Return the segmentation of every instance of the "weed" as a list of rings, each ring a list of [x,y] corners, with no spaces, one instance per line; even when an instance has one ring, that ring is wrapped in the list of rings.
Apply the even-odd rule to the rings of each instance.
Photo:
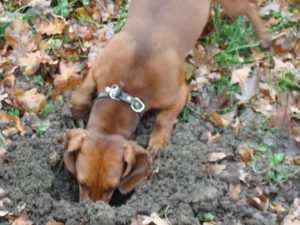
[[[283,92],[290,90],[300,91],[300,85],[296,83],[295,74],[291,71],[287,69],[284,69],[276,73],[276,76],[278,79],[279,80],[276,87],[277,87],[278,91]]]
[[[125,23],[127,19],[127,11],[125,5],[122,5],[119,10],[119,17],[118,21],[114,23],[114,31],[117,33],[122,29],[125,24]]]
[[[33,79],[35,83],[36,84],[42,86],[44,85],[44,81],[41,75],[36,75],[36,77],[35,75]]]
[[[47,100],[45,104],[42,108],[40,112],[40,114],[45,116],[50,114],[53,110],[54,109],[54,105],[52,101],[51,100]]]
[[[215,31],[207,37],[205,38],[204,43],[213,45],[217,44],[222,43],[222,49],[215,57],[216,62],[221,66],[228,67],[233,64],[239,64],[245,62],[245,57],[249,56],[250,54],[249,48],[252,47],[259,46],[258,41],[257,43],[247,44],[246,40],[254,37],[254,32],[250,23],[246,23],[243,17],[237,17],[231,22],[227,20],[223,20],[221,17],[221,12],[219,7],[216,7],[215,12],[215,16],[213,20],[214,23]]]
[[[60,95],[59,95],[54,99],[56,100],[47,100],[45,104],[42,109],[41,108],[40,114],[44,116],[48,115],[55,110],[59,109],[63,104],[64,103],[63,101],[63,97]]]
[[[183,110],[179,116],[180,120],[184,122],[189,123],[193,121],[193,119],[194,121],[196,117],[194,116],[193,112],[189,107],[185,106],[183,109]]]
[[[269,28],[271,32],[276,33],[280,31],[285,28],[289,27],[291,24],[291,23],[288,17],[283,15],[281,11],[278,11],[270,10],[270,16],[276,19],[278,19],[278,22],[276,24],[272,24]]]
[[[46,132],[46,131],[49,127],[49,125],[44,121],[40,121],[36,127],[37,133],[39,136],[40,136]]]
[[[7,110],[8,114],[10,114],[10,115],[19,117],[20,116],[20,112],[17,108],[9,107]]]
[[[204,222],[214,222],[212,221],[216,218],[215,217],[212,213],[208,212],[206,213],[205,213],[201,216],[200,220]]]
[[[287,179],[290,175],[295,173],[295,168],[293,168],[289,165],[286,164],[284,160],[285,158],[285,153],[281,152],[273,152],[272,149],[272,145],[264,143],[260,143],[256,148],[256,153],[253,157],[252,161],[253,165],[253,170],[258,173],[255,168],[256,164],[260,163],[264,168],[262,172],[266,175],[266,180],[268,180],[272,182],[281,182]]]
[[[75,0],[70,2],[67,0],[52,0],[52,4],[54,13],[61,16],[66,17],[73,11],[73,8],[76,3],[79,2],[78,0]],[[81,0],[79,1],[84,5],[88,5],[89,4],[89,0]]]

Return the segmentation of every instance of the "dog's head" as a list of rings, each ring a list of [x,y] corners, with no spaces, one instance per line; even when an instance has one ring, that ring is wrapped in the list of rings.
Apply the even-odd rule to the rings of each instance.
[[[133,190],[135,186],[150,175],[151,156],[147,151],[136,143],[135,142],[126,140],[120,136],[112,135],[90,134],[87,130],[81,129],[72,129],[65,132],[64,137],[64,143],[65,147],[64,160],[66,167],[71,173],[75,175],[79,184],[80,196],[80,202],[88,197],[94,201],[99,200],[108,202],[111,198],[113,193],[118,188],[122,194],[126,194]]]

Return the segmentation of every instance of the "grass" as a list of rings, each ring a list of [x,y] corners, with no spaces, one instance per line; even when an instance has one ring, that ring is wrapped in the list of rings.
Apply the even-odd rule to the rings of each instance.
[[[250,23],[245,22],[244,18],[240,16],[235,18],[231,21],[222,19],[221,15],[221,11],[219,5],[215,9],[215,15],[213,20],[215,31],[208,36],[204,40],[204,45],[218,45],[222,49],[215,57],[216,63],[223,67],[228,67],[234,64],[240,64],[246,62],[245,58],[249,56],[250,53],[249,48],[254,47],[259,45],[258,42],[252,43],[250,45],[248,40],[254,40],[255,37],[253,29]]]

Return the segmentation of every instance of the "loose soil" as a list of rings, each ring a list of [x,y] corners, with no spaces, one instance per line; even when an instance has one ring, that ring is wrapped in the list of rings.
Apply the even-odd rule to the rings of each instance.
[[[91,225],[129,225],[132,217],[138,214],[147,215],[153,212],[157,212],[163,217],[167,217],[173,225],[202,225],[204,213],[210,213],[214,215],[216,224],[232,225],[237,224],[252,225],[267,225],[278,224],[277,217],[273,214],[254,207],[250,204],[238,205],[229,200],[228,188],[230,183],[238,181],[241,162],[238,152],[239,145],[243,143],[257,144],[262,142],[273,143],[275,147],[283,151],[290,149],[295,149],[299,151],[299,146],[283,133],[277,132],[262,132],[258,128],[261,121],[258,115],[249,111],[245,112],[240,118],[245,121],[249,121],[248,126],[244,127],[238,135],[230,128],[217,128],[212,123],[198,119],[188,123],[178,121],[176,125],[169,145],[159,152],[154,161],[153,168],[153,174],[136,188],[130,195],[122,198],[116,196],[112,206],[99,202],[86,201],[78,204],[78,189],[75,179],[67,171],[62,161],[63,147],[61,141],[63,132],[72,126],[66,104],[63,107],[47,117],[51,124],[45,134],[38,135],[27,125],[27,132],[23,137],[13,136],[12,142],[8,147],[5,159],[0,161],[0,187],[9,191],[10,205],[5,209],[16,214],[26,213],[35,224],[42,225],[49,221],[55,221],[62,222],[68,225],[86,224]],[[275,184],[266,185],[273,199],[291,204],[295,197],[300,197],[300,179],[296,177],[293,185]],[[207,173],[206,166],[209,154],[215,152],[224,152],[228,157],[217,163],[226,165],[226,169],[218,175],[212,176]],[[136,140],[142,145],[146,145],[154,120],[153,116],[146,115],[136,132],[137,136]],[[218,132],[222,135],[221,142],[217,144],[208,144],[207,131],[214,133]],[[251,196],[255,187],[255,183],[241,184],[242,189],[241,196]],[[8,222],[0,219],[0,224],[9,224]],[[262,179],[260,175],[257,179]]]

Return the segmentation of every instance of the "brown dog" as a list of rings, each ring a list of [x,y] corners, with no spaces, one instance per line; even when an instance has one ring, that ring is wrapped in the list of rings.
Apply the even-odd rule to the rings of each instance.
[[[148,144],[148,151],[132,141],[129,141],[139,122],[140,116],[130,105],[123,101],[118,101],[112,96],[96,100],[92,109],[86,130],[82,129],[68,130],[65,135],[65,143],[66,149],[64,157],[66,166],[77,178],[80,188],[80,201],[88,197],[94,200],[99,200],[109,201],[114,190],[118,189],[125,194],[129,192],[141,181],[149,176],[151,159],[149,152],[155,153],[168,142],[176,118],[184,106],[189,96],[189,89],[185,81],[185,76],[183,66],[185,55],[192,48],[207,22],[211,5],[211,0],[132,0],[127,22],[122,31],[116,35],[104,49],[99,52],[86,78],[79,88],[73,92],[71,99],[72,108],[79,111],[86,110],[90,104],[91,94],[96,90],[100,93],[115,84],[124,83],[123,92],[132,97],[138,97],[145,105],[143,112],[153,109],[159,109],[155,125]],[[246,0],[218,0],[232,15],[243,14],[248,15],[252,21],[259,37],[263,40],[267,40],[267,33],[260,19],[254,2]]]

